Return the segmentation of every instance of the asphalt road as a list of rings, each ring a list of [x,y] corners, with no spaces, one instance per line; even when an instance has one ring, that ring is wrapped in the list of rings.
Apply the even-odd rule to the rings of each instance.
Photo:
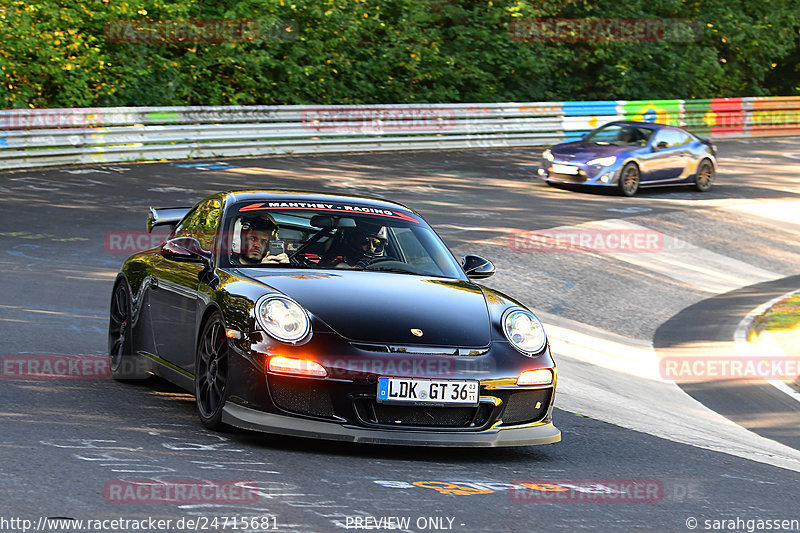
[[[732,379],[726,380],[684,383],[680,387],[691,396],[718,413],[761,435],[800,450],[800,412],[797,401],[775,387],[763,381],[747,381]],[[702,301],[685,309],[663,324],[657,331],[654,338],[654,348],[667,353],[684,345],[696,342],[712,343],[728,341],[734,337],[736,328],[745,315],[761,303],[777,298],[800,287],[800,276],[793,276],[763,283],[726,293]]]
[[[206,531],[333,531],[362,524],[377,529],[396,529],[407,517],[406,531],[687,531],[697,518],[697,530],[747,530],[747,520],[800,519],[795,502],[800,473],[626,429],[560,410],[554,421],[564,434],[561,444],[510,450],[444,450],[353,445],[266,436],[247,432],[216,434],[201,429],[190,396],[161,381],[127,386],[107,379],[58,380],[1,379],[0,384],[0,481],[0,531],[18,531],[20,524],[1,520],[67,517],[81,520],[156,517],[173,520],[167,531],[203,530],[175,523],[181,518],[206,517]],[[142,238],[147,206],[190,205],[211,191],[248,187],[317,190],[382,196],[407,204],[425,216],[457,254],[474,250],[495,260],[499,272],[487,284],[510,293],[537,310],[639,341],[652,341],[662,325],[685,310],[718,294],[707,282],[677,279],[660,270],[601,253],[523,253],[508,244],[520,232],[617,220],[673,236],[710,253],[778,278],[799,274],[800,228],[753,210],[800,199],[800,140],[754,140],[720,142],[721,166],[717,185],[706,195],[685,189],[648,190],[631,199],[600,193],[551,189],[534,178],[538,155],[516,150],[501,151],[284,157],[187,163],[150,163],[0,173],[0,273],[0,335],[5,341],[1,356],[63,354],[104,355],[111,283],[129,250],[114,237]],[[242,502],[223,497],[212,503],[118,503],[112,490],[129,482],[147,483],[208,480],[256,488],[257,501]],[[652,490],[633,502],[586,493],[527,490],[521,483],[549,482],[578,485],[594,482],[609,486],[637,484]],[[243,528],[241,518],[270,518]],[[749,284],[744,274],[730,283]]]

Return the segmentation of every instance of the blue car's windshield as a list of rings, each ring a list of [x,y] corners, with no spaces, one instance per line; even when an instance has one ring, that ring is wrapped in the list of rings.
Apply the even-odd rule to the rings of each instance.
[[[583,141],[590,142],[602,145],[633,146],[642,147],[646,145],[653,133],[652,129],[630,125],[616,124],[609,124],[594,131],[587,136]]]

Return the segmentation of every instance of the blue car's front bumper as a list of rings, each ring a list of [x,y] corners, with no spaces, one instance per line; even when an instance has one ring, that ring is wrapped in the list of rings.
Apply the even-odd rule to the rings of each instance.
[[[539,174],[547,183],[556,183],[599,186],[617,186],[622,165],[618,162],[608,166],[591,165],[554,161],[543,160],[542,165],[539,170]]]

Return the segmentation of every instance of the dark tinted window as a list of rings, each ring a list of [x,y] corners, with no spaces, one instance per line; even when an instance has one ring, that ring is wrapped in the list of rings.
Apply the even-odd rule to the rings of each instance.
[[[593,142],[599,144],[613,144],[619,146],[645,146],[647,142],[652,134],[652,130],[648,128],[630,124],[608,124],[596,130],[588,135],[584,140],[589,142]]]
[[[249,208],[248,204],[232,206],[224,224],[223,241],[219,249],[227,251],[220,255],[223,266],[239,266],[285,268],[291,265],[265,261],[248,264],[241,256],[250,253],[244,244],[243,229],[253,217],[269,218],[277,228],[269,239],[292,259],[291,268],[320,269],[381,270],[395,273],[463,279],[463,272],[458,263],[444,244],[425,222],[406,212],[352,205],[317,204],[285,202],[274,202],[275,206],[266,206],[262,208]]]

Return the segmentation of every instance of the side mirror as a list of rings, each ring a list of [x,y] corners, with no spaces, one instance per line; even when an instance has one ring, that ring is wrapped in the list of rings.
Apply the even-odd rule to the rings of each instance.
[[[471,255],[466,255],[462,261],[462,268],[469,279],[484,279],[493,275],[496,271],[495,267],[489,260],[479,256]]]
[[[160,254],[165,258],[176,261],[210,264],[211,253],[202,248],[198,240],[192,237],[177,237],[169,240],[163,244],[160,250]]]
[[[659,151],[667,148],[667,142],[663,141],[657,143],[654,148],[654,151]]]

